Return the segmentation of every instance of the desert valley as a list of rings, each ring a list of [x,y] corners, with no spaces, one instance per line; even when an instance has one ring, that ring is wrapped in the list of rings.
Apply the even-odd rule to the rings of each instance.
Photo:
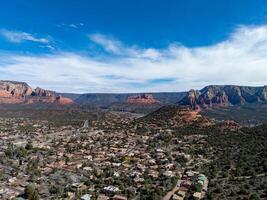
[[[265,110],[267,105],[267,92],[266,87],[216,86],[209,86],[199,91],[192,91],[177,93],[124,94],[63,94],[39,88],[33,89],[26,83],[10,81],[0,81],[1,96],[0,151],[0,187],[0,199],[115,199],[119,200],[128,199],[236,199],[237,194],[241,199],[267,199],[266,125],[262,125],[267,118],[258,113],[253,115],[249,114],[249,108],[253,107]],[[238,109],[238,115],[233,113]]]
[[[267,200],[267,2],[262,0],[77,0],[1,0],[0,9],[0,200]]]

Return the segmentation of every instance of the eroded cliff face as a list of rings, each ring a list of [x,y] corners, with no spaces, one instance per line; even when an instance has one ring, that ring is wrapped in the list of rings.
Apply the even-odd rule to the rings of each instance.
[[[32,96],[47,97],[52,97],[56,96],[56,93],[53,91],[46,90],[39,87],[37,87],[31,95]]]
[[[224,86],[216,86],[212,85],[204,88],[199,91],[197,90],[190,90],[187,94],[182,100],[177,103],[181,105],[186,105],[191,107],[195,109],[206,108],[211,108],[215,106],[226,107],[230,105],[242,105],[248,103],[263,102],[267,102],[267,86],[261,87],[234,86],[230,85]]]
[[[61,96],[57,96],[55,92],[53,91],[46,90],[38,87],[36,89],[32,89],[28,84],[23,82],[9,81],[0,81],[0,103],[3,104],[16,104],[21,103],[19,104],[26,103],[24,104],[43,103],[51,103],[62,104],[64,105],[73,103],[73,101],[72,100]]]
[[[31,95],[32,91],[32,89],[28,84],[23,82],[7,81],[0,81],[0,97],[20,97],[28,95]]]
[[[127,99],[127,103],[136,104],[141,104],[146,105],[158,103],[160,102],[156,100],[153,96],[154,95],[148,94],[140,94],[142,95],[137,95],[129,96]]]

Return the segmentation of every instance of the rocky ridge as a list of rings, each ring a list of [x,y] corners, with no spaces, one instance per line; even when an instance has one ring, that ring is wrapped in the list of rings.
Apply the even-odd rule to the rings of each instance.
[[[73,103],[74,102],[70,99],[56,94],[56,92],[43,89],[39,87],[35,89],[31,88],[27,83],[14,81],[0,81],[0,103],[3,104],[21,104],[26,103],[24,104],[43,103],[54,103],[62,105],[64,105]]]
[[[243,105],[247,103],[267,103],[267,86],[259,87],[236,86],[230,85],[221,86],[217,85],[211,85],[204,88],[200,90],[190,90],[184,98],[177,103],[180,105],[184,105],[189,106],[194,109],[207,108],[211,108],[216,106],[227,107],[233,105]]]

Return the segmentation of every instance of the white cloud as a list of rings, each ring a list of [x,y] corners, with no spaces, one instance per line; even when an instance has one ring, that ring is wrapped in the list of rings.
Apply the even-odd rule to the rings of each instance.
[[[199,89],[204,86],[211,84],[223,84],[252,85],[254,86],[267,84],[267,26],[250,27],[242,26],[236,29],[228,39],[214,45],[200,47],[190,48],[174,43],[163,49],[155,49],[151,48],[145,49],[135,46],[128,46],[119,41],[100,34],[91,35],[90,39],[100,45],[111,54],[103,59],[93,56],[88,56],[65,52],[51,55],[32,56],[10,55],[0,55],[0,79],[9,79],[29,82],[33,86],[41,86],[50,89],[67,92],[122,92],[163,91],[181,91],[193,88]],[[169,82],[156,82],[163,79],[173,80]]]
[[[108,52],[109,52],[113,53],[118,54],[122,53],[123,48],[124,50],[123,44],[119,41],[112,39],[104,35],[100,34],[91,34],[93,35],[89,35],[90,40],[91,40],[96,43],[100,45]]]
[[[131,47],[126,46],[121,42],[113,38],[109,37],[105,35],[99,34],[91,34],[93,35],[89,35],[90,40],[103,47],[107,52],[112,53],[116,55],[123,56],[127,56],[135,58],[142,58],[157,59],[160,55],[159,51],[155,49],[151,48],[145,49],[141,49],[135,46],[131,46]]]
[[[78,29],[77,28],[79,27],[75,24],[69,24],[69,27],[74,28]]]
[[[84,23],[72,23],[68,24],[64,23],[60,23],[62,24],[58,24],[55,26],[62,28],[60,27],[65,27],[69,28],[78,29],[80,27],[84,26]]]
[[[0,32],[1,35],[5,37],[8,41],[15,43],[20,43],[24,41],[30,41],[39,43],[48,44],[51,42],[46,38],[38,38],[29,33],[17,31],[12,31],[4,29],[1,29]]]

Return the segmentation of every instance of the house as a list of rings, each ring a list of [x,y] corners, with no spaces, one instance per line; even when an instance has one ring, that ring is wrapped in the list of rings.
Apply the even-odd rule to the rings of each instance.
[[[136,177],[135,179],[134,177],[134,182],[137,183],[143,183],[144,182],[144,178]]]
[[[120,173],[118,172],[114,172],[114,176],[116,177],[120,177]]]
[[[201,193],[199,192],[195,192],[193,195],[194,198],[199,199],[201,198]]]
[[[177,194],[176,192],[177,195],[184,198],[186,194],[186,192],[184,191],[179,190]]]
[[[198,180],[197,183],[203,186],[204,185],[204,181],[200,180]]]
[[[81,199],[82,200],[91,200],[92,195],[88,194],[86,194],[82,196]]]
[[[184,198],[185,197],[181,197],[175,194],[174,194],[171,199],[174,200],[183,200]]]
[[[163,174],[164,176],[169,177],[173,177],[174,175],[172,171],[165,171]]]
[[[97,199],[98,200],[108,200],[110,198],[102,194],[100,194]]]
[[[120,195],[116,195],[112,198],[115,200],[127,200],[127,197]]]
[[[103,191],[114,193],[119,191],[119,188],[118,188],[114,186],[107,186],[103,188],[105,190]]]
[[[201,181],[203,181],[203,183],[206,179],[205,175],[201,174],[198,176],[198,180]]]
[[[191,187],[192,183],[191,181],[183,181],[180,186],[184,188],[185,188],[189,189]]]
[[[186,174],[188,177],[193,177],[195,173],[192,171],[187,171]]]
[[[177,191],[176,191],[172,198],[174,200],[183,200],[185,196],[186,192],[181,190]]]

